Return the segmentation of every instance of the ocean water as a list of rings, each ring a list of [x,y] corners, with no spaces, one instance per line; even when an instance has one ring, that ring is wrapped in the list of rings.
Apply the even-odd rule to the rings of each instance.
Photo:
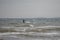
[[[60,40],[60,18],[0,18],[0,39],[7,40]],[[24,19],[24,23],[23,21]]]

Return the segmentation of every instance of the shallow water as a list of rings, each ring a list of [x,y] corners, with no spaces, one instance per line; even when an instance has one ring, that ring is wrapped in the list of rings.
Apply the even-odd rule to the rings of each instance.
[[[14,20],[11,19],[11,20],[9,19],[9,20],[3,20],[4,21],[0,20],[0,39],[4,39],[4,40],[60,40],[60,22],[55,22],[54,20],[53,22],[45,22],[46,20],[45,21],[43,20],[43,21],[39,21],[37,22],[37,21],[31,21],[30,23],[29,21],[26,21],[26,23],[19,22],[22,20],[18,21],[14,19]],[[10,20],[10,21],[9,21]],[[15,21],[14,21],[15,20]]]
[[[5,40],[9,40],[7,39],[12,40],[59,40],[60,38],[60,30],[55,28],[60,28],[60,26],[52,26],[48,25],[50,26],[41,26],[33,27],[35,26],[31,27],[32,26],[26,27],[16,27],[12,26],[14,27],[6,26],[2,26],[1,29],[8,30],[7,32],[0,32],[0,38],[3,38]],[[17,31],[15,32],[9,31],[12,29]],[[31,24],[30,23],[30,25],[31,25]]]

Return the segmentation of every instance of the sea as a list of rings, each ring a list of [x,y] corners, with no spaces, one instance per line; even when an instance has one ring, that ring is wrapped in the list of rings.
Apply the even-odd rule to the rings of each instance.
[[[0,40],[60,40],[60,18],[0,18]]]

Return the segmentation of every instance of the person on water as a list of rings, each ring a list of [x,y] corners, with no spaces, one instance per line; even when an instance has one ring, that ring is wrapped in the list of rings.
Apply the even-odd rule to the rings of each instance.
[[[23,23],[25,23],[25,20],[23,18]]]

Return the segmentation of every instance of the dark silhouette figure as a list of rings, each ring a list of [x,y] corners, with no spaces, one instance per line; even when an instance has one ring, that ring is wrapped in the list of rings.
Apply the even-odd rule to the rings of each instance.
[[[25,23],[25,20],[23,18],[23,23]]]

